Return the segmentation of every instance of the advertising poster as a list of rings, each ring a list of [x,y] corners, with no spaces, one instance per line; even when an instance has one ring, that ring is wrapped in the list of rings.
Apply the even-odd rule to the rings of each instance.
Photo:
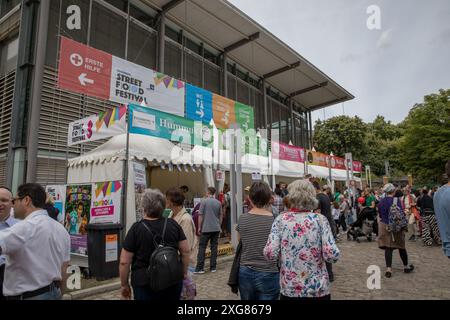
[[[201,121],[207,124],[209,124],[212,118],[212,93],[208,91],[186,83],[186,118],[196,121]]]
[[[353,161],[353,171],[356,172],[362,172],[362,163],[358,161]]]
[[[146,168],[144,164],[136,162],[132,162],[133,170],[134,174],[135,194],[136,217],[136,221],[141,221],[144,216],[143,208],[141,204],[143,195],[147,187],[146,174]]]
[[[90,220],[90,213],[92,197],[92,184],[86,185],[68,185],[66,189],[65,218],[65,227],[69,233],[71,238],[71,252],[78,254],[87,255],[87,232],[86,227]]]
[[[343,158],[338,157],[334,156],[331,156],[331,165],[332,169],[346,170],[345,163],[345,159]]]
[[[230,128],[232,124],[236,123],[235,106],[235,101],[229,99],[215,94],[213,94],[213,116],[214,122],[217,128],[226,129]]]
[[[276,142],[272,142],[272,154],[274,159],[286,160],[288,161],[304,163],[305,161],[305,149],[300,147],[293,146],[281,143]]]
[[[239,127],[245,131],[250,129],[254,129],[254,112],[253,108],[247,105],[237,102],[236,101],[235,106],[236,122],[238,123]]]
[[[133,105],[129,105],[130,127],[130,133],[147,135],[161,138],[181,143],[193,145],[200,145],[207,146],[212,143],[212,128],[208,125],[181,117],[144,107]]]
[[[58,88],[67,90],[103,99],[108,99],[115,102],[127,104],[131,103],[138,104],[145,103],[148,107],[184,117],[185,95],[185,86],[184,82],[109,54],[61,36],[60,59],[58,71]]]
[[[108,138],[117,135],[126,133],[126,114],[127,106],[120,106],[112,109],[106,112],[99,113],[98,115],[94,115],[69,123],[68,140],[68,146],[70,146],[90,141]]]
[[[323,153],[311,151],[308,151],[308,156],[307,154],[308,160],[308,164],[317,166],[326,167],[328,168],[328,159],[329,155]]]
[[[53,198],[54,202],[54,207],[58,209],[59,211],[59,215],[58,213],[57,219],[60,223],[64,224],[65,210],[66,188],[66,185],[47,185],[46,188],[46,192],[50,194]]]
[[[91,208],[90,223],[119,223],[120,221],[121,200],[122,190],[122,182],[118,181],[108,182],[94,183],[93,186],[92,203]]]

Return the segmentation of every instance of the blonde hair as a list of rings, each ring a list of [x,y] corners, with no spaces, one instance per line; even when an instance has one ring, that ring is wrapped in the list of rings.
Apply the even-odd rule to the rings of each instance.
[[[298,209],[309,210],[315,210],[318,205],[318,201],[316,197],[316,193],[315,189],[313,185],[310,181],[306,180],[297,180],[288,185],[287,191],[288,189],[288,195],[287,195],[290,205]]]
[[[50,193],[46,193],[46,201],[45,203],[47,204],[54,205],[55,202],[53,197]]]

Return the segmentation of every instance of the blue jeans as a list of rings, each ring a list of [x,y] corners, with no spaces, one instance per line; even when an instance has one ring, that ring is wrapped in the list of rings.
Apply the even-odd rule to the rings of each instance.
[[[241,300],[278,300],[280,292],[280,280],[278,272],[263,272],[257,271],[245,266],[240,266],[239,273],[239,288]]]
[[[150,287],[133,286],[134,300],[158,300],[173,301],[180,300],[180,298],[183,286],[183,281],[181,281],[176,285],[168,288],[162,291],[156,292],[150,289]]]
[[[62,299],[62,295],[60,289],[55,286],[52,286],[51,290],[48,292],[44,293],[40,295],[25,299],[23,300],[60,300]]]

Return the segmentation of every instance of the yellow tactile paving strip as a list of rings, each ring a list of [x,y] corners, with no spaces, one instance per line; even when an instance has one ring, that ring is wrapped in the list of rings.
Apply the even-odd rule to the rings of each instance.
[[[233,253],[233,249],[232,245],[228,243],[229,244],[219,244],[218,247],[218,256],[225,255],[232,255]],[[206,258],[209,258],[211,253],[209,248],[208,247],[205,254]]]

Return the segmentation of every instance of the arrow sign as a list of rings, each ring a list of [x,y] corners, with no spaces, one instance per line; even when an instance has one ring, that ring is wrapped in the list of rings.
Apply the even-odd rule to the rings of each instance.
[[[196,111],[196,114],[200,116],[200,118],[203,118],[204,116],[204,111],[202,107],[200,110]]]
[[[86,73],[82,73],[78,78],[78,79],[80,82],[82,86],[86,86],[86,84],[94,84],[94,80],[87,78],[87,74]]]

